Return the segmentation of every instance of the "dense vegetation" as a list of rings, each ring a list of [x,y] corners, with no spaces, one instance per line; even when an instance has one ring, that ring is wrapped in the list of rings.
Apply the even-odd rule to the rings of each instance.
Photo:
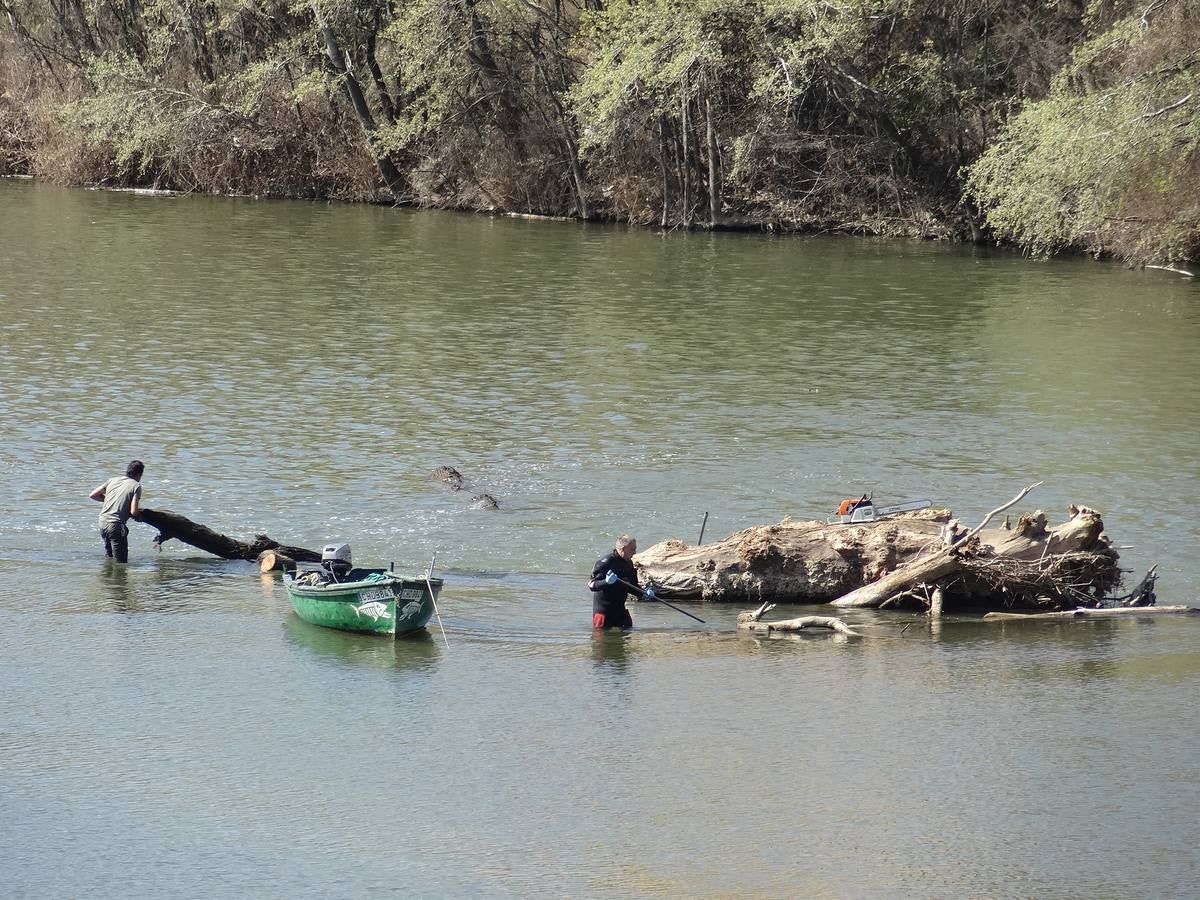
[[[1200,8],[1195,0],[841,0],[204,0],[0,0],[0,173],[24,172],[66,183],[99,183],[278,196],[394,200],[425,205],[613,219],[675,227],[751,226],[965,237],[987,233],[1039,253],[1078,249],[1143,262],[1190,261],[1200,257]]]

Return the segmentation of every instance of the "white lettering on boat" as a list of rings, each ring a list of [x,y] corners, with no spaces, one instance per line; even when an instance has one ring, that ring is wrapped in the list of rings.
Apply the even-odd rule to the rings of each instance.
[[[420,588],[408,588],[400,590],[400,598],[406,600],[420,600],[425,592]]]
[[[387,615],[387,604],[377,601],[371,601],[352,607],[357,614],[368,616],[373,620],[377,620]]]
[[[359,595],[359,602],[382,601],[392,600],[394,594],[390,588],[375,588],[363,590]]]

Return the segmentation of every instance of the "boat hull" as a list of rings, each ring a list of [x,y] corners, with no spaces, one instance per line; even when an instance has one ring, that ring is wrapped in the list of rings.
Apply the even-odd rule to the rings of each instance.
[[[285,575],[285,584],[294,609],[299,618],[316,625],[342,630],[383,635],[402,635],[425,628],[434,612],[434,601],[443,584],[440,579],[411,578],[388,573],[383,577],[372,580],[313,586],[296,584],[292,576]]]

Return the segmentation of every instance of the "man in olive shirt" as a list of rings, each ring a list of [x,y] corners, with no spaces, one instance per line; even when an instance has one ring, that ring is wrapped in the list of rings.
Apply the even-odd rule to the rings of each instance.
[[[128,536],[127,519],[138,516],[141,493],[140,480],[145,469],[141,460],[134,460],[127,466],[126,475],[109,479],[90,493],[90,498],[103,503],[99,516],[99,524],[107,556],[124,564],[128,560]]]

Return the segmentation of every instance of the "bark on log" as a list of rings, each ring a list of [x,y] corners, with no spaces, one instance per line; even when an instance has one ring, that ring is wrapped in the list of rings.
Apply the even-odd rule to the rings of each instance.
[[[320,561],[320,552],[281,544],[265,535],[256,535],[251,543],[229,537],[171,511],[142,508],[136,520],[157,529],[159,533],[152,541],[156,549],[169,539],[177,539],[201,550],[226,559],[257,560],[264,551],[277,549],[292,560],[309,561]]]

